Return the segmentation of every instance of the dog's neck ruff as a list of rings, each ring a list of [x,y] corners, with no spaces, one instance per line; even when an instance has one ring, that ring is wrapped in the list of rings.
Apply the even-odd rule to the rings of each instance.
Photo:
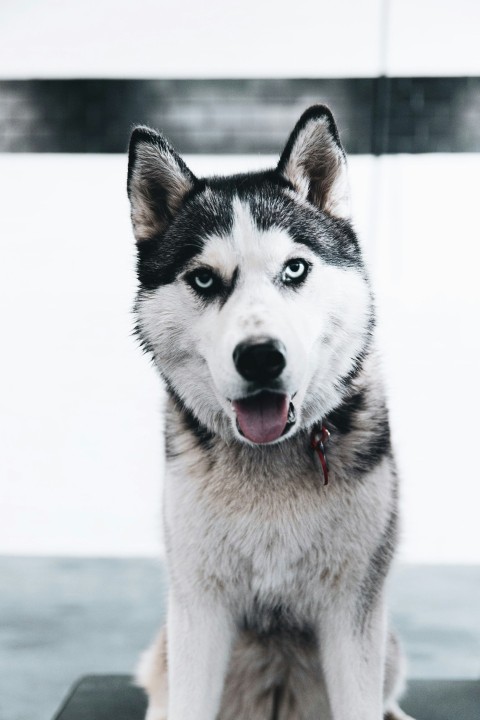
[[[325,445],[330,437],[330,433],[323,423],[322,423],[319,430],[317,427],[312,430],[310,441],[312,450],[314,451],[314,455],[318,458],[323,474],[324,486],[328,485],[329,479],[329,472],[328,463],[326,455]]]

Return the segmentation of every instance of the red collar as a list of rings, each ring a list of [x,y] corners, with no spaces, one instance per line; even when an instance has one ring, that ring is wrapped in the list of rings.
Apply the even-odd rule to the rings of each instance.
[[[330,433],[323,423],[321,429],[315,428],[312,430],[310,442],[311,442],[311,447],[318,458],[323,472],[324,486],[328,484],[329,478],[329,470],[326,456],[325,445],[330,436]]]

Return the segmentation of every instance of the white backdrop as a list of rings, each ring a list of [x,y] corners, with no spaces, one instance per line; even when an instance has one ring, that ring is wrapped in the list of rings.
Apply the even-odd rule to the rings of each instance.
[[[202,3],[190,0],[179,3],[162,0],[2,0],[0,7],[0,77],[302,77],[351,77],[374,76],[385,72],[391,75],[480,75],[479,31],[480,6],[477,0],[299,0],[293,3],[289,0],[206,0]]]
[[[0,434],[2,441],[0,472],[5,493],[0,508],[0,551],[13,553],[82,554],[154,554],[158,549],[159,496],[162,477],[160,387],[152,368],[133,340],[131,308],[135,285],[134,256],[125,191],[126,162],[123,156],[0,155],[0,195],[3,207],[0,216],[0,320],[2,331]],[[479,338],[478,236],[476,202],[480,157],[459,155],[382,158],[353,157],[350,162],[355,219],[375,273],[395,436],[403,476],[404,533],[403,558],[414,561],[451,562],[480,562],[478,511],[480,496],[477,465],[477,409],[480,399],[478,374]],[[196,173],[265,165],[266,158],[187,157]]]
[[[160,391],[154,372],[131,336],[131,306],[135,288],[134,255],[125,189],[126,159],[122,156],[0,155],[0,485],[0,552],[18,554],[151,555],[159,550],[159,503],[162,473]],[[480,562],[478,439],[479,374],[478,191],[480,155],[353,157],[350,161],[355,217],[370,260],[377,286],[395,440],[403,476],[404,524],[402,558],[419,562]],[[292,14],[291,3],[185,3],[181,5],[145,0],[134,3],[3,0],[0,10],[0,73],[2,77],[367,76],[386,70],[393,74],[480,74],[477,34],[480,6],[475,0],[391,0],[388,53],[380,41],[381,7],[379,0],[324,2],[301,0]],[[196,173],[263,166],[265,158],[189,157]]]

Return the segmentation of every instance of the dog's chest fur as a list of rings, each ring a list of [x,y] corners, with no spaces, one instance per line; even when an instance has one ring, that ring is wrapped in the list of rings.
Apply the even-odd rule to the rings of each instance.
[[[272,623],[305,625],[318,615],[319,606],[332,600],[336,593],[350,593],[368,577],[376,551],[384,542],[383,535],[395,508],[395,490],[390,458],[387,454],[368,473],[348,479],[348,452],[342,460],[342,440],[333,438],[329,454],[331,477],[329,485],[324,487],[321,471],[314,461],[308,435],[304,434],[276,447],[253,448],[227,444],[217,437],[203,436],[185,424],[180,410],[173,408],[168,415],[168,453],[165,495],[165,528],[172,583],[180,592],[185,583],[199,585],[203,593],[221,594],[231,607],[238,622],[267,631]]]

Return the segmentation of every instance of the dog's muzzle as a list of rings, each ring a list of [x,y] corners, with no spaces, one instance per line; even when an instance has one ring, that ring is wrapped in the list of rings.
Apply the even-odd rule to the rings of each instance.
[[[242,436],[254,443],[261,444],[272,442],[285,435],[296,421],[296,415],[290,396],[278,387],[278,381],[286,366],[286,350],[284,344],[275,339],[261,337],[248,340],[237,345],[233,353],[233,360],[237,371],[249,384],[250,394],[232,401],[232,407],[236,416],[237,429]]]
[[[239,374],[245,379],[251,382],[259,383],[267,383],[278,378],[282,373],[286,365],[286,350],[283,344],[278,340],[267,338],[256,338],[251,340],[238,344],[233,353],[233,358],[235,366]]]

